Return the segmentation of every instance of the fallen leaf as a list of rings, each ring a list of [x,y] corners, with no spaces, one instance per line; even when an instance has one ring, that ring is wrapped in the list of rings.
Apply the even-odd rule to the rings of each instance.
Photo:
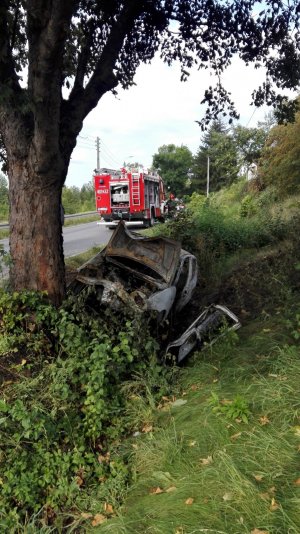
[[[262,426],[266,425],[270,423],[270,421],[267,416],[261,416],[259,419],[259,421]]]
[[[267,493],[274,494],[275,494],[276,490],[276,488],[277,487],[274,486],[270,487],[267,491],[269,492]]]
[[[213,460],[212,456],[208,456],[207,458],[201,458],[200,461],[202,465],[208,465],[212,463],[213,461]]]
[[[173,534],[184,534],[184,532],[183,527],[177,527],[175,533]]]
[[[95,515],[91,523],[92,526],[97,526],[103,523],[107,520],[106,516],[103,516],[105,515],[99,513]]]
[[[221,401],[220,399],[220,404],[225,406],[230,405],[231,405],[233,401],[228,399],[222,399]]]
[[[175,400],[173,403],[172,401],[172,406],[175,407],[179,407],[187,403],[187,400],[182,399],[179,399]]]
[[[114,512],[113,508],[111,504],[105,502],[104,505],[104,511],[108,514],[113,514]]]
[[[145,424],[142,429],[142,432],[147,433],[152,432],[153,428],[153,425],[148,423],[149,424]]]
[[[276,499],[272,498],[270,507],[270,511],[275,511],[281,506],[274,500]]]
[[[92,515],[94,514],[89,513],[82,512],[81,515],[82,518],[85,519],[89,519],[94,516]]]
[[[137,450],[139,448],[138,444],[134,443],[133,442],[132,447],[133,449]]]
[[[294,483],[295,486],[300,486],[300,478],[299,478],[295,480]]]
[[[22,359],[21,364],[23,367],[27,362],[27,360],[26,359]]]
[[[194,501],[194,499],[190,497],[191,498],[186,499],[185,504],[188,505],[192,505]]]
[[[105,455],[103,454],[99,454],[98,457],[98,462],[101,463],[109,463],[110,458],[110,454],[108,451]]]
[[[237,433],[230,436],[230,439],[234,441],[240,437],[242,433],[240,432]]]
[[[256,528],[252,530],[251,533],[252,534],[269,534],[269,531],[258,529]]]
[[[234,495],[230,492],[226,492],[223,496],[223,500],[226,501],[224,502],[232,500],[233,496]]]
[[[254,479],[258,482],[261,482],[263,479],[264,478],[263,475],[255,474],[253,474]]]
[[[297,426],[293,427],[293,428],[295,435],[300,437],[300,426]]]
[[[189,388],[193,391],[194,391],[198,390],[199,386],[195,384],[194,384]]]
[[[155,488],[151,488],[149,492],[151,494],[160,494],[164,492],[160,487],[153,487]]]
[[[170,493],[177,490],[177,487],[176,486],[172,486],[165,490],[166,491],[166,493]]]
[[[79,476],[78,475],[75,479],[76,484],[80,487],[84,484],[84,480]]]
[[[160,403],[157,407],[158,410],[164,411],[168,411],[170,409],[171,403],[172,402],[167,402],[165,403]]]
[[[194,447],[197,443],[197,441],[196,440],[192,440],[188,442],[189,447]]]
[[[265,492],[264,493],[260,493],[259,496],[261,499],[265,500],[269,500],[270,498],[270,497],[269,493]]]

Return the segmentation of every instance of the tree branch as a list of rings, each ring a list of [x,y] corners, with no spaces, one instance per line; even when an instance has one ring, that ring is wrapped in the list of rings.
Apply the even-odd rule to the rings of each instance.
[[[83,121],[90,111],[94,109],[103,95],[117,86],[118,80],[114,73],[114,69],[126,37],[131,31],[138,16],[143,12],[144,6],[144,1],[137,2],[134,0],[127,0],[119,17],[114,23],[111,28],[110,34],[97,62],[93,73],[85,88],[83,86],[84,73],[78,67],[77,74],[77,79],[70,94],[68,101],[63,101],[62,117],[61,138],[66,139],[71,134],[74,139],[74,144],[70,148],[65,147],[68,152],[73,150],[76,141],[76,137],[81,130]],[[86,66],[84,59],[85,48],[82,52],[82,63],[81,67]]]
[[[12,53],[12,47],[9,38],[8,7],[7,2],[3,2],[0,8],[0,76],[1,98],[1,105],[4,100],[9,100],[11,106],[12,101],[11,97],[15,91],[18,93],[22,91],[15,69]]]

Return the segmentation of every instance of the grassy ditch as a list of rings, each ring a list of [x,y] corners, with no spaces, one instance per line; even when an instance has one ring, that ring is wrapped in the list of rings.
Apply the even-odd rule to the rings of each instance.
[[[298,334],[300,324],[293,313],[289,319],[282,316],[282,309],[273,316],[266,315],[243,328],[238,336],[234,335],[201,353],[195,354],[188,366],[180,371],[179,389],[173,396],[163,397],[152,413],[150,431],[145,435],[140,434],[130,442],[134,459],[134,482],[124,504],[115,517],[104,522],[96,531],[101,533],[136,534],[147,532],[154,534],[191,534],[203,532],[229,534],[268,534],[298,533],[300,529],[299,504],[300,492],[299,450],[300,444],[300,423],[299,388],[300,372]]]

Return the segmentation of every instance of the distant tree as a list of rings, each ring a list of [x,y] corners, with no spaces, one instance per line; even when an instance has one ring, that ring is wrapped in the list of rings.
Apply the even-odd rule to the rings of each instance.
[[[186,145],[177,146],[172,144],[160,146],[157,153],[153,155],[153,160],[152,164],[154,168],[158,170],[166,185],[174,195],[179,197],[183,195],[187,192],[189,173],[193,161],[193,157],[192,153]]]
[[[237,158],[237,150],[233,138],[228,132],[228,130],[222,121],[219,119],[214,121],[203,137],[202,142],[194,158],[192,170],[193,174],[192,181],[192,190],[199,193],[205,193],[207,188],[208,160],[209,158],[209,188],[210,192],[217,191],[226,185],[230,185],[237,177],[238,173]]]
[[[9,199],[8,182],[4,175],[0,172],[0,220],[7,220],[8,216],[9,208]]]
[[[81,210],[81,193],[79,188],[75,186],[70,186],[72,187],[64,187],[62,193],[62,203],[66,214],[70,214],[79,213]]]
[[[300,111],[296,113],[295,122],[284,125],[276,125],[271,129],[264,148],[262,152],[262,156],[260,160],[259,173],[262,178],[264,183],[269,185],[273,184],[282,195],[300,192]]]
[[[232,132],[233,138],[237,151],[237,161],[239,170],[244,169],[246,173],[251,164],[255,163],[257,164],[268,135],[268,129],[261,127],[253,128],[249,128],[239,125],[234,127]]]
[[[83,184],[83,185],[80,190],[80,197],[81,211],[90,211],[95,210],[95,198],[94,185],[92,179],[89,183]]]

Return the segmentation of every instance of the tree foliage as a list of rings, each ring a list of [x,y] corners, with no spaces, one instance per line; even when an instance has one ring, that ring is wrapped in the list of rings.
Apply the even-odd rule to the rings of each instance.
[[[300,112],[298,111],[295,117],[295,122],[284,125],[278,124],[272,128],[268,137],[260,162],[259,172],[265,184],[274,184],[279,192],[284,195],[300,191],[300,152],[299,148],[300,130]]]
[[[240,168],[243,167],[247,168],[253,163],[257,163],[261,155],[262,150],[267,138],[268,132],[263,127],[250,128],[239,125],[233,129],[233,137],[237,150],[238,163]]]
[[[7,220],[8,214],[8,183],[4,175],[0,173],[0,221],[3,220]]]
[[[181,196],[187,191],[187,184],[189,171],[192,164],[193,158],[191,151],[185,145],[178,146],[171,144],[160,146],[157,152],[153,157],[153,167],[157,169],[161,175],[166,185],[174,195]]]
[[[93,184],[94,183],[90,182],[84,185],[80,188],[75,186],[64,187],[62,193],[62,203],[66,214],[72,214],[87,211],[95,210],[95,196]]]
[[[209,164],[209,192],[216,191],[226,185],[229,185],[236,179],[238,171],[237,162],[237,153],[234,141],[222,121],[220,119],[214,121],[211,126],[203,137],[202,142],[195,156],[193,167],[192,189],[200,193],[205,193],[207,186],[208,166]]]
[[[6,155],[6,166],[10,182],[11,254],[11,284],[16,289],[46,289],[54,302],[59,303],[64,295],[64,274],[63,251],[59,213],[62,189],[66,176],[71,155],[85,118],[106,92],[132,86],[137,67],[143,62],[150,62],[156,52],[169,64],[174,60],[180,60],[182,81],[187,79],[190,68],[195,64],[200,68],[210,68],[218,77],[219,82],[205,92],[204,99],[209,105],[209,112],[204,122],[226,108],[233,117],[237,115],[230,97],[222,85],[221,75],[236,53],[246,62],[265,66],[267,74],[266,83],[253,94],[255,103],[278,103],[283,99],[273,91],[273,85],[288,89],[298,86],[300,75],[299,44],[299,23],[300,13],[298,1],[292,0],[288,3],[266,0],[257,16],[257,3],[253,0],[217,1],[157,0],[64,0],[4,0],[0,6],[0,138]]]

